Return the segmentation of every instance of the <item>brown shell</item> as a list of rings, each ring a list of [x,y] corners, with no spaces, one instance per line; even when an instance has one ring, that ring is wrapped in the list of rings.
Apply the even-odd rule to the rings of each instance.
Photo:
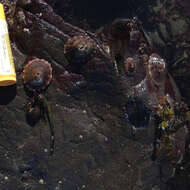
[[[63,53],[67,53],[67,52],[72,50],[74,48],[79,49],[79,50],[84,48],[89,49],[93,48],[94,44],[92,40],[89,37],[85,36],[75,36],[69,39],[68,40],[65,45],[64,50],[65,52]]]
[[[64,52],[66,56],[66,57],[70,63],[75,64],[80,64],[80,63],[84,64],[88,62],[91,57],[91,54],[94,49],[95,49],[95,45],[93,41],[87,36],[76,36],[69,38],[64,47]]]
[[[29,90],[35,91],[41,91],[46,89],[50,83],[52,79],[52,69],[50,64],[46,61],[45,60],[36,58],[28,62],[26,66],[24,68],[23,75],[24,73],[23,78],[25,87]]]
[[[134,59],[130,57],[126,59],[125,62],[125,70],[128,74],[129,71],[131,73],[135,71],[136,69],[136,63]]]
[[[158,54],[154,53],[150,55],[148,63],[148,73],[152,79],[158,82],[161,82],[166,79],[166,72],[167,74],[166,67],[166,63]]]

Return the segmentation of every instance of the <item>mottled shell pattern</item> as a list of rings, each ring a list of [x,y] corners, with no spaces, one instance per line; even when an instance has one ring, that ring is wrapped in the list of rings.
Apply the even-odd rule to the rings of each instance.
[[[92,57],[91,54],[95,46],[94,42],[87,36],[75,36],[71,38],[66,42],[64,49],[64,52],[67,59],[71,64],[86,64],[91,58]]]
[[[163,78],[163,80],[166,73],[166,63],[158,54],[154,53],[150,55],[148,63],[148,72],[150,76],[156,80],[161,80],[159,79]]]
[[[130,57],[126,59],[124,64],[125,66],[125,70],[127,73],[131,73],[135,72],[136,67],[136,63],[134,59]]]
[[[157,65],[158,66],[159,65],[163,67],[165,69],[166,68],[166,64],[164,60],[164,59],[161,58],[158,54],[154,53],[150,55],[149,62],[150,65]]]
[[[40,92],[46,89],[50,83],[52,79],[52,69],[50,64],[46,61],[42,59],[41,59],[36,58],[28,62],[24,69],[23,74],[24,74],[23,76],[24,84],[27,90],[32,91],[36,91]]]

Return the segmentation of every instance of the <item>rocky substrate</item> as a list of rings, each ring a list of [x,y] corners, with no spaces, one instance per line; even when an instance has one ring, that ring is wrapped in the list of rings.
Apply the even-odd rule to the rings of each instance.
[[[124,118],[122,107],[125,100],[113,81],[109,83],[100,82],[93,85],[93,82],[88,86],[83,89],[79,89],[66,94],[59,90],[53,81],[46,94],[51,106],[55,125],[55,153],[49,157],[49,130],[48,123],[42,120],[33,127],[27,124],[25,116],[25,107],[27,100],[23,87],[22,80],[22,74],[18,74],[18,79],[16,87],[11,89],[9,93],[17,95],[11,99],[7,99],[7,92],[5,88],[1,88],[1,97],[2,105],[5,99],[8,104],[0,106],[1,129],[0,133],[1,137],[0,150],[0,175],[1,179],[0,188],[8,190],[16,189],[20,190],[25,189],[47,189],[73,190],[80,189],[102,189],[118,189],[123,190],[130,189],[154,189],[163,185],[159,177],[159,164],[151,160],[151,157],[153,148],[150,142],[151,135],[149,139],[145,131],[146,138],[136,138],[131,135],[130,127]],[[13,45],[13,51],[16,67],[20,67],[25,56]]]
[[[17,72],[17,85],[9,88],[4,87],[0,88],[0,124],[1,128],[0,133],[1,138],[0,149],[0,190],[11,190],[15,189],[22,190],[26,189],[33,190],[77,190],[79,189],[96,190],[163,190],[167,186],[171,189],[189,189],[189,160],[188,148],[183,162],[178,165],[174,178],[169,179],[174,173],[173,166],[170,162],[158,160],[152,162],[154,131],[148,130],[142,130],[133,137],[130,124],[126,122],[123,110],[126,100],[119,82],[117,76],[113,76],[105,78],[98,77],[88,81],[87,85],[81,88],[72,89],[67,93],[61,91],[53,80],[46,94],[52,110],[55,127],[55,151],[53,155],[49,157],[49,142],[50,144],[48,122],[42,118],[36,125],[30,126],[27,122],[25,112],[27,97],[23,88],[22,73],[23,64],[27,56],[19,51],[14,42],[12,45],[14,60]],[[53,62],[62,62],[61,52],[64,44],[60,36],[42,25],[44,30],[47,30],[46,42],[45,46],[48,49],[43,49],[44,57]],[[60,69],[54,65],[54,69]],[[52,33],[58,36],[51,35]]]

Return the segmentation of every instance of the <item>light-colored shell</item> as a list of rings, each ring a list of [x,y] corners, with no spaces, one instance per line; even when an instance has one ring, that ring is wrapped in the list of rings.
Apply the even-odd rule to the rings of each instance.
[[[47,88],[50,83],[52,79],[52,69],[50,64],[46,61],[42,59],[37,59],[37,58],[28,62],[28,63],[25,67],[23,73],[24,74],[23,77],[25,87],[29,90],[35,91],[35,90],[39,91],[44,90]]]

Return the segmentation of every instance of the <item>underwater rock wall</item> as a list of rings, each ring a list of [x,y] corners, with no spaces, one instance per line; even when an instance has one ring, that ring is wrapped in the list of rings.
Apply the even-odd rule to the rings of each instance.
[[[67,70],[67,64],[64,59],[64,45],[67,39],[75,33],[84,34],[88,35],[93,39],[93,35],[74,27],[70,34],[59,28],[57,23],[51,23],[48,21],[45,9],[41,16],[38,7],[32,7],[21,4],[17,8],[16,32],[11,21],[15,19],[12,14],[8,14],[14,60],[18,76],[17,89],[16,97],[9,104],[0,106],[1,113],[0,118],[1,131],[0,156],[0,189],[12,190],[13,188],[22,189],[56,189],[73,190],[80,189],[105,190],[109,189],[118,190],[135,190],[140,189],[145,190],[160,189],[164,189],[168,180],[173,173],[173,165],[169,162],[153,161],[151,157],[154,149],[153,145],[154,135],[154,130],[144,130],[134,135],[130,123],[126,122],[123,109],[126,103],[126,95],[120,80],[116,74],[112,70],[112,64],[105,66],[104,60],[107,64],[110,60],[99,52],[91,63],[89,68],[82,70],[80,74],[85,74],[88,79],[88,83],[80,88],[68,88],[70,84],[77,84],[73,77],[74,82],[69,80],[65,82],[65,78],[59,77]],[[51,106],[54,120],[55,130],[55,152],[53,156],[49,156],[49,130],[47,121],[42,120],[32,127],[27,123],[25,116],[25,109],[28,97],[26,95],[23,87],[22,70],[26,61],[29,57],[34,55],[46,59],[52,64],[53,70],[61,82],[54,79],[47,92],[47,98]],[[181,146],[184,148],[184,139],[180,139],[184,135],[179,135],[179,142],[182,142]],[[6,1],[12,8],[15,1],[7,1]],[[66,92],[61,90],[60,84],[64,90],[66,85]],[[99,72],[106,71],[106,74],[98,74]],[[47,11],[54,15],[48,7]],[[161,164],[164,169],[160,172]],[[36,38],[40,43],[36,44]],[[99,43],[95,38],[96,45]],[[188,187],[187,181],[185,181],[186,186]],[[15,12],[15,7],[11,9]],[[90,73],[94,70],[98,72]],[[152,43],[156,46],[156,42]]]

